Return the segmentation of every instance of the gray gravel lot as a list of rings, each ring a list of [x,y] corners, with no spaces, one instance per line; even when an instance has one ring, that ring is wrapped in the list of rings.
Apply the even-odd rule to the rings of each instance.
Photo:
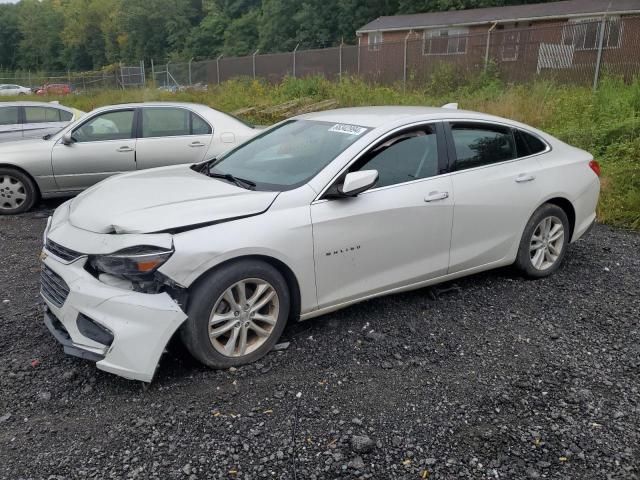
[[[562,269],[551,279],[528,282],[507,268],[433,288],[374,300],[321,318],[287,327],[283,340],[292,342],[287,349],[269,354],[261,362],[231,371],[212,371],[198,365],[176,344],[163,358],[154,382],[148,387],[98,371],[92,363],[65,356],[42,323],[38,288],[39,252],[47,209],[56,205],[48,203],[35,212],[16,217],[0,217],[0,479],[84,479],[88,478],[231,479],[277,478],[281,479],[392,478],[421,479],[481,478],[634,479],[640,478],[640,235],[598,225],[588,238],[572,246]]]

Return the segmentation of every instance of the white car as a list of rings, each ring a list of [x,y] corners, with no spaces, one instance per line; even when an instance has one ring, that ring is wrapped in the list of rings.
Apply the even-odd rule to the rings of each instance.
[[[46,135],[42,138],[0,144],[0,215],[22,213],[30,209],[38,199],[74,195],[86,188],[114,174],[162,166],[199,162],[220,154],[257,134],[261,129],[247,124],[232,116],[204,105],[172,102],[149,102],[104,107],[94,110],[56,133]]]
[[[14,84],[0,84],[0,96],[24,95],[29,95],[33,93],[30,88],[29,88]]]
[[[42,139],[43,136],[55,134],[70,123],[79,119],[86,112],[64,106],[54,102],[40,102],[19,101],[15,102],[0,102],[0,142],[12,141],[26,139]]]
[[[167,341],[178,331],[189,351],[205,365],[221,369],[258,360],[275,345],[288,319],[309,319],[376,296],[422,287],[513,263],[529,277],[544,277],[558,269],[570,243],[580,239],[594,222],[599,192],[599,168],[592,156],[534,128],[509,120],[473,112],[421,107],[368,107],[312,113],[284,121],[217,159],[195,165],[163,168],[123,175],[103,182],[57,208],[45,231],[41,291],[46,304],[45,322],[67,353],[94,360],[100,369],[132,379],[151,381]]]

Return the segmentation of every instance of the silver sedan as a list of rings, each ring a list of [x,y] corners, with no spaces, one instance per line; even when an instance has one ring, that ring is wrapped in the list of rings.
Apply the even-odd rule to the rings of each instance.
[[[169,165],[195,163],[214,157],[256,135],[260,130],[232,116],[200,104],[151,102],[153,103],[124,104],[96,109],[58,132],[40,139],[3,143],[0,148],[0,215],[21,213],[30,209],[38,199],[60,196],[71,196],[114,174]]]
[[[56,133],[69,124],[83,116],[85,112],[61,105],[56,102],[41,102],[20,101],[16,102],[0,102],[0,142],[20,140],[27,138],[41,138],[45,135]]]

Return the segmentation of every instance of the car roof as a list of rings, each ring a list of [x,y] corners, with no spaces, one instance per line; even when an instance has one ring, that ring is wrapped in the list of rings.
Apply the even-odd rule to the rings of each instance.
[[[477,112],[447,108],[442,108],[415,106],[373,106],[369,107],[362,107],[344,108],[310,113],[302,115],[295,118],[309,120],[351,124],[373,128],[394,124],[404,120],[409,120],[412,116],[421,119],[433,119],[456,118],[508,122],[513,124],[517,122]]]
[[[32,106],[41,107],[58,108],[69,111],[74,109],[58,103],[47,102],[27,101],[13,101],[11,102],[0,102],[0,107],[5,106]]]
[[[211,110],[215,110],[208,106],[203,104],[184,102],[151,101],[147,102],[127,103],[118,104],[114,104],[97,108],[96,110],[110,109],[115,108],[136,108],[148,106],[171,107],[187,107],[192,109],[196,111]]]

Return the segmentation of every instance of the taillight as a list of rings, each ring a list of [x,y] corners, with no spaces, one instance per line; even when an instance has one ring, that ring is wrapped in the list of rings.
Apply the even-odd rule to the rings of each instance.
[[[589,166],[594,172],[599,178],[601,174],[601,168],[598,162],[594,160],[592,160],[589,162]]]

